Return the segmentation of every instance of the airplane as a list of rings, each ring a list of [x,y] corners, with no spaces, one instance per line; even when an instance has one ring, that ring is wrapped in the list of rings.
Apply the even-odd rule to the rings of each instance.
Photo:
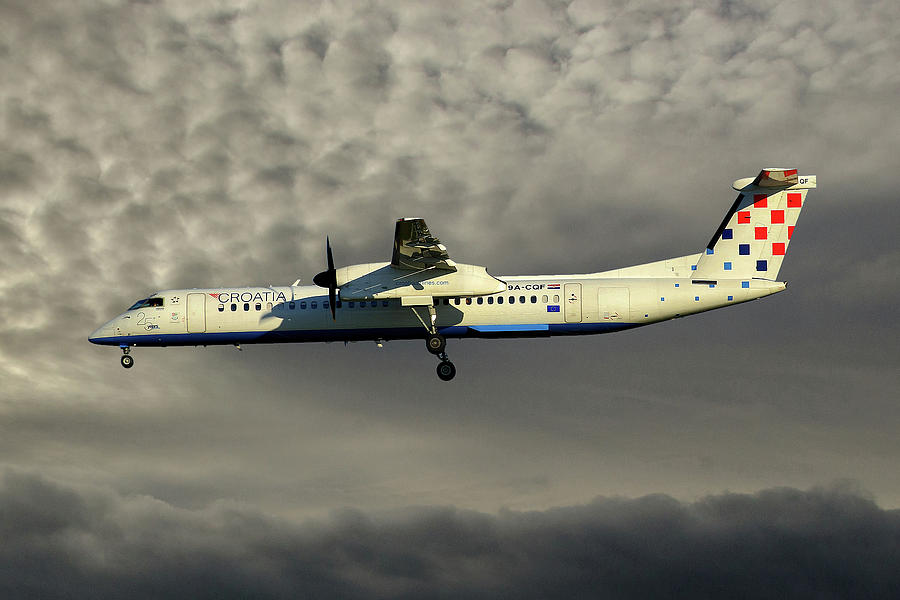
[[[427,350],[438,358],[437,375],[443,382],[453,380],[457,370],[445,351],[447,338],[531,338],[616,332],[754,300],[783,291],[786,284],[776,280],[808,191],[816,187],[816,176],[799,176],[796,169],[765,168],[754,178],[737,179],[732,188],[739,193],[703,252],[597,273],[493,277],[484,266],[456,263],[420,217],[397,220],[391,261],[335,268],[330,239],[326,237],[327,269],[313,277],[314,285],[270,286],[164,290],[143,298],[90,334],[90,343],[120,347],[122,367],[133,367],[132,347],[196,346],[262,343],[374,340],[380,348],[385,340],[424,339]]]

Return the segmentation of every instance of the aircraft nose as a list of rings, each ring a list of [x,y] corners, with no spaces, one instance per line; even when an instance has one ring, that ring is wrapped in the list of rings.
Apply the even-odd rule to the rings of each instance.
[[[108,322],[90,334],[88,338],[91,343],[102,344],[104,338],[113,337],[113,329],[112,322]]]

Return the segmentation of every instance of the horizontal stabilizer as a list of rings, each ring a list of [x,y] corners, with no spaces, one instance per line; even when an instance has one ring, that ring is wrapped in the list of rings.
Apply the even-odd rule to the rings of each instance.
[[[735,181],[732,186],[734,190],[748,192],[755,190],[778,189],[816,189],[816,176],[799,176],[797,169],[768,168],[763,170],[754,178],[744,178]]]

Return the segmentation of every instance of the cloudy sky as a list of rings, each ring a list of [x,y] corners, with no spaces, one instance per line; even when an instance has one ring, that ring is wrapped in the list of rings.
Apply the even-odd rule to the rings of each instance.
[[[107,1],[51,2],[0,0],[0,581],[2,595],[172,597],[234,594],[429,597],[661,596],[691,589],[695,596],[890,596],[900,587],[900,341],[900,251],[897,246],[900,128],[900,8],[895,1],[665,2],[566,0],[474,2]],[[731,181],[782,165],[818,176],[780,276],[790,282],[786,293],[755,303],[610,336],[538,341],[451,341],[448,349],[460,372],[451,384],[439,382],[422,343],[351,344],[137,350],[135,369],[121,369],[116,349],[91,346],[85,336],[134,301],[158,289],[309,281],[324,265],[324,238],[330,234],[338,264],[388,260],[395,217],[422,216],[459,261],[486,265],[496,275],[597,271],[701,251],[733,200]]]

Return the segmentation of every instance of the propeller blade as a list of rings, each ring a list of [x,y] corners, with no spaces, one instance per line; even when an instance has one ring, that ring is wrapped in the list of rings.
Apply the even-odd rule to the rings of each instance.
[[[329,288],[329,297],[330,307],[332,315],[333,320],[336,320],[336,289],[334,285]]]
[[[328,236],[326,236],[326,244],[327,264],[329,272],[334,272],[334,265],[332,252],[330,244],[330,240]]]
[[[320,287],[328,288],[329,292],[329,303],[333,320],[336,320],[336,304],[337,296],[336,292],[337,286],[332,250],[330,244],[330,239],[326,236],[326,244],[327,270],[319,273],[313,278],[313,282]]]

